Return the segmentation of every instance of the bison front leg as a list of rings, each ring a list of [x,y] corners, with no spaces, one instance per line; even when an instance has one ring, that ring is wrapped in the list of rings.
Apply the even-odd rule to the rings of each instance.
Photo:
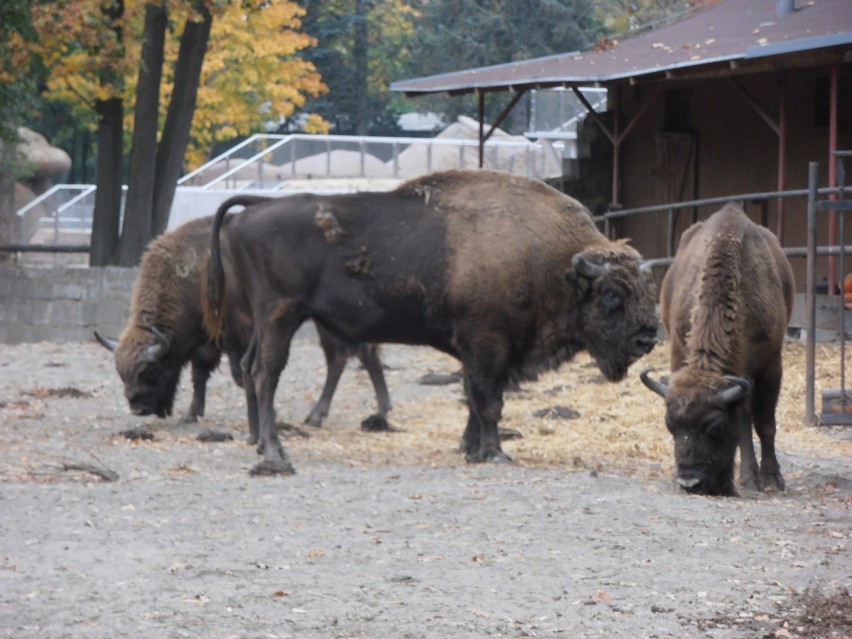
[[[763,488],[771,487],[780,490],[785,490],[785,482],[781,473],[775,450],[776,422],[775,413],[781,385],[782,373],[780,371],[756,377],[753,404],[754,426],[761,444],[760,476]]]
[[[513,460],[501,449],[498,427],[503,407],[502,394],[503,385],[492,380],[485,381],[465,373],[465,385],[469,410],[469,416],[461,447],[467,461],[474,463],[505,463]]]
[[[207,384],[214,369],[218,366],[221,354],[218,348],[212,343],[207,343],[196,350],[193,354],[191,364],[193,392],[193,397],[187,414],[182,417],[180,421],[184,423],[196,423],[199,417],[203,417],[205,410]]]

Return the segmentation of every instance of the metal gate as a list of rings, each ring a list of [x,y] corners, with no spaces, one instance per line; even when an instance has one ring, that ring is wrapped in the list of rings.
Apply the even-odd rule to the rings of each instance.
[[[844,199],[845,166],[843,158],[852,157],[852,151],[835,152],[837,187],[832,195],[837,199],[818,199],[818,162],[809,163],[809,179],[807,217],[807,242],[806,323],[807,327],[806,348],[806,413],[805,418],[808,423],[820,423],[828,425],[852,424],[852,389],[848,385],[846,370],[847,333],[852,322],[852,308],[847,309],[843,277],[847,253],[845,227],[847,214],[852,210],[852,199]],[[828,259],[838,259],[837,271],[841,279],[839,291],[828,291],[824,305],[829,317],[833,319],[834,328],[839,336],[840,372],[839,388],[822,390],[822,413],[817,416],[815,408],[816,349],[817,315],[816,262],[818,253],[835,256]],[[826,215],[831,216],[831,223],[836,225],[839,239],[839,247],[828,247],[827,251],[817,249],[817,231],[819,218]]]

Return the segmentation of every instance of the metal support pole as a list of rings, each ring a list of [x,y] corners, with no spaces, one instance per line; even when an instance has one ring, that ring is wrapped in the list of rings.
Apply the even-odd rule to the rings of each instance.
[[[806,276],[806,323],[807,329],[806,352],[806,399],[805,422],[809,424],[815,424],[815,375],[816,309],[815,291],[817,231],[816,208],[818,172],[818,163],[812,161],[809,165],[809,181],[807,211],[807,249]]]

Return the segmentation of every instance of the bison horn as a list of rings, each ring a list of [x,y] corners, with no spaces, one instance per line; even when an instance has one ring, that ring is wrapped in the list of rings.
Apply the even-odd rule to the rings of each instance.
[[[640,372],[640,378],[647,388],[658,394],[665,399],[668,391],[668,386],[662,382],[652,379],[649,374],[651,368],[647,368]]]
[[[580,253],[573,255],[572,261],[572,265],[579,274],[590,279],[595,279],[603,275],[606,271],[608,267],[598,264],[596,264],[585,259]]]
[[[719,393],[719,400],[722,405],[726,406],[739,400],[750,392],[752,385],[748,379],[731,375],[727,375],[723,378],[732,383],[732,385]]]
[[[170,348],[170,343],[167,336],[155,326],[152,326],[148,329],[155,335],[157,339],[156,343],[147,348],[145,352],[146,358],[149,361],[157,361],[166,355]]]
[[[118,342],[109,339],[101,335],[96,331],[94,331],[94,336],[98,343],[99,343],[107,349],[113,352],[118,348]]]

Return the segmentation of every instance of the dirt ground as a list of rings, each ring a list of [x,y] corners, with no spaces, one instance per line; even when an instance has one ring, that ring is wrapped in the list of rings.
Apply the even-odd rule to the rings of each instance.
[[[665,343],[632,370],[624,383],[606,384],[584,356],[507,396],[504,422],[524,435],[503,445],[516,465],[466,465],[457,450],[466,415],[459,384],[423,385],[423,374],[456,372],[455,362],[427,348],[384,346],[388,383],[395,406],[389,421],[404,432],[367,434],[358,427],[375,406],[367,375],[351,362],[323,429],[300,426],[321,386],[325,370],[317,343],[307,333],[296,341],[276,399],[281,420],[297,425],[284,440],[298,472],[293,477],[249,477],[258,456],[245,442],[243,397],[222,369],[212,379],[206,417],[196,425],[130,415],[110,355],[94,343],[0,346],[0,637],[19,638],[444,638],[452,637],[689,638],[852,638],[852,440],[847,431],[805,426],[801,346],[789,345],[777,443],[788,489],[783,493],[745,493],[734,499],[683,495],[671,484],[670,438],[662,424],[663,403],[636,380],[642,364],[665,369]],[[190,399],[186,373],[176,407],[185,411]],[[210,430],[234,439],[201,442],[197,435]],[[121,433],[132,430],[149,438],[131,440]]]

